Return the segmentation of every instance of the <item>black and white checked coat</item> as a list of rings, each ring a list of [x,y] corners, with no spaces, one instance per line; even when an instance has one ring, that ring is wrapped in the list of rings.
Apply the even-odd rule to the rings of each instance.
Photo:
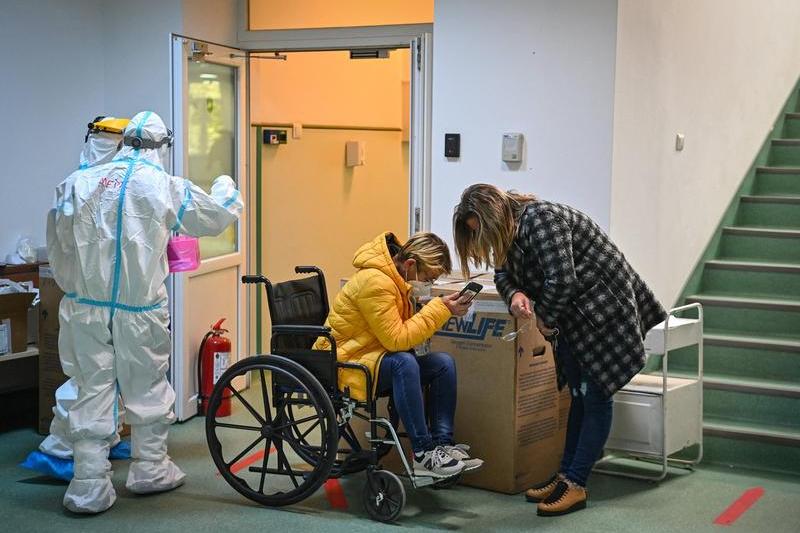
[[[534,301],[534,312],[549,326],[557,326],[583,368],[610,397],[644,367],[645,357],[643,339],[647,331],[665,318],[666,313],[646,284],[627,262],[624,256],[597,224],[585,214],[568,206],[539,200],[529,204],[519,220],[517,236],[506,258],[506,264],[495,272],[495,284],[508,305],[515,292],[522,291]],[[563,366],[557,360],[559,389],[567,383]]]

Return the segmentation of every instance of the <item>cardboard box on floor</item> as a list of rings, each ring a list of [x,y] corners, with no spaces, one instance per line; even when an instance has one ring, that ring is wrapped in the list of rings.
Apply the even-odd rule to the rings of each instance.
[[[7,321],[6,324],[11,327],[8,333],[10,353],[15,353],[27,351],[28,339],[28,312],[35,295],[34,293],[24,292],[19,293],[0,294],[0,322]],[[0,350],[0,355],[4,352]]]
[[[458,395],[455,422],[455,438],[457,442],[471,444],[471,456],[485,459],[483,469],[463,475],[462,484],[510,494],[519,492],[547,479],[557,470],[563,449],[570,400],[567,392],[557,390],[552,348],[535,326],[536,321],[518,321],[508,314],[506,306],[495,290],[492,279],[484,277],[475,280],[485,286],[476,299],[474,317],[452,317],[434,336],[431,342],[431,351],[449,352],[456,361],[458,380]],[[462,290],[464,281],[434,286],[433,295],[439,296]],[[382,461],[385,467],[397,472],[403,472],[402,463],[395,450]],[[503,336],[523,326],[527,325],[513,342],[502,341]],[[366,425],[360,422],[353,422],[357,435],[363,435]],[[386,399],[381,399],[379,416],[386,416]],[[410,453],[410,443],[404,438],[403,443],[406,453]]]
[[[50,266],[41,266],[40,271],[39,343],[39,376],[38,429],[39,433],[44,435],[48,434],[53,414],[52,410],[55,405],[55,390],[68,379],[63,373],[59,357],[58,346],[59,324],[59,305],[64,294],[56,283]]]

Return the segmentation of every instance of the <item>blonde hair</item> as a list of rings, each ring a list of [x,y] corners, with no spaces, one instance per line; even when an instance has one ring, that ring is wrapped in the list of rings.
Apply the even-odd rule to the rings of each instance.
[[[396,259],[402,262],[408,259],[415,259],[418,271],[425,272],[435,277],[438,277],[444,274],[449,274],[452,270],[452,264],[449,249],[446,243],[439,237],[433,233],[425,232],[414,234],[400,249],[397,254]]]
[[[469,277],[469,262],[471,261],[479,268],[500,267],[505,261],[506,256],[516,234],[518,221],[528,203],[537,201],[537,196],[521,194],[513,191],[504,192],[495,186],[487,184],[476,184],[467,188],[462,194],[460,203],[455,208],[453,217],[454,237],[456,251],[459,258],[462,272],[465,278]],[[477,220],[478,227],[475,231],[468,225],[468,221],[473,218]]]

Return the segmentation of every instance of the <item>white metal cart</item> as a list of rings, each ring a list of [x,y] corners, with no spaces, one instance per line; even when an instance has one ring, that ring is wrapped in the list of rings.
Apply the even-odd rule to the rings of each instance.
[[[624,387],[615,394],[612,427],[606,446],[609,453],[596,463],[594,471],[608,474],[654,481],[659,481],[665,478],[669,466],[691,468],[701,461],[703,453],[703,310],[701,304],[695,303],[670,309],[665,321],[657,325],[648,332],[645,339],[645,349],[648,356],[662,355],[661,371],[656,374],[639,373]],[[681,378],[668,375],[669,353],[674,350],[697,345],[697,376]],[[625,458],[639,459],[660,464],[660,472],[653,474],[607,468],[616,460]],[[693,459],[678,459],[669,456],[696,444],[699,450]],[[673,314],[695,308],[698,315],[696,319],[677,318]]]

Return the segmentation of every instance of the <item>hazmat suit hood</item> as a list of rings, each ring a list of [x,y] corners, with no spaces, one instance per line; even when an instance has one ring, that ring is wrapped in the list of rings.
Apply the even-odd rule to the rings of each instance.
[[[168,160],[169,149],[172,143],[172,135],[159,115],[151,111],[143,111],[135,115],[125,129],[123,136],[123,145],[117,159],[128,158],[137,158],[157,166],[163,169]],[[143,141],[143,147],[137,147],[137,139]],[[147,147],[157,143],[157,148]]]
[[[87,140],[80,155],[79,164],[79,168],[83,169],[90,166],[99,165],[110,161],[117,153],[122,140],[122,135],[110,132],[97,132],[89,135]]]

